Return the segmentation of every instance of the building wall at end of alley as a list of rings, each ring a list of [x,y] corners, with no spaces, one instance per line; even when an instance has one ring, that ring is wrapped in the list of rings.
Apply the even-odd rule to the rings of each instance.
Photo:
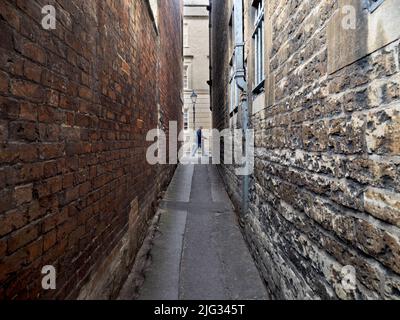
[[[256,1],[244,0],[246,75],[251,127],[255,130],[255,171],[251,177],[249,209],[244,215],[244,233],[271,297],[275,299],[399,299],[400,285],[400,63],[400,32],[397,26],[400,16],[400,7],[397,0],[386,0],[374,11],[365,7],[368,1],[311,0],[307,1],[277,0],[265,1],[264,34],[265,52],[264,81],[261,90],[255,90],[254,15]],[[212,45],[211,58],[212,101],[214,127],[220,129],[240,127],[240,108],[230,111],[229,90],[231,47],[230,30],[233,2],[213,0],[211,4]],[[240,210],[241,196],[241,178],[234,175],[233,166],[221,165],[220,169],[230,194]],[[356,288],[346,285],[346,271],[355,270]],[[349,5],[355,10],[355,28],[351,28],[349,17]]]
[[[184,0],[184,30],[183,36],[184,56],[183,66],[184,70],[184,114],[186,126],[185,139],[188,142],[185,147],[185,153],[191,153],[196,142],[196,135],[193,133],[202,126],[204,130],[203,134],[208,138],[204,142],[204,150],[209,154],[209,141],[211,140],[212,118],[210,107],[210,89],[207,83],[209,79],[209,64],[210,66],[209,56],[210,52],[209,47],[209,13],[207,10],[208,0]],[[197,100],[194,107],[191,96],[194,91],[197,95]]]
[[[128,273],[155,210],[158,196],[172,176],[175,166],[150,166],[146,160],[147,147],[153,143],[145,141],[147,132],[158,127],[168,132],[169,121],[182,122],[182,4],[180,0],[166,1],[94,1],[62,0],[50,1],[56,10],[56,30],[44,30],[41,26],[43,1],[0,0],[0,271],[0,299],[83,298],[114,298]],[[44,291],[42,287],[42,266],[51,265],[56,269],[56,290]]]

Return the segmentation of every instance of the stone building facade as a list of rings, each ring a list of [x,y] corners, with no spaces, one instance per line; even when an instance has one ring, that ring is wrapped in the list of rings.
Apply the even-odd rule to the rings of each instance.
[[[152,218],[158,196],[173,174],[175,166],[150,166],[146,160],[146,149],[152,142],[146,142],[146,131],[159,127],[168,131],[169,120],[182,123],[182,4],[180,0],[87,1],[71,0],[41,1],[0,0],[0,299],[75,298],[114,298],[128,271],[143,240],[148,221]],[[41,268],[50,264],[56,268],[56,290],[43,291]],[[45,30],[42,26],[42,7],[49,2],[54,6],[56,14],[56,29]]]
[[[207,10],[208,0],[184,0],[184,28],[183,36],[184,58],[183,66],[184,90],[184,117],[185,141],[190,141],[194,139],[193,131],[198,129],[201,125],[205,129],[204,134],[208,133],[211,128],[210,91],[207,82],[209,79],[209,30],[208,26],[209,22],[209,14]],[[193,91],[198,95],[194,111],[191,96]],[[191,142],[186,146],[186,151],[190,151],[193,146]],[[209,141],[206,141],[206,150],[209,150]]]
[[[232,57],[235,53],[235,28],[234,9],[240,7],[237,1],[211,0],[212,84],[211,95],[214,127],[221,129],[241,127],[241,113],[246,111],[243,104],[247,97],[250,126],[255,132],[255,169],[250,178],[248,209],[241,205],[243,177],[235,176],[232,165],[221,165],[220,170],[230,193],[240,212],[243,230],[272,299],[400,299],[400,45],[400,4],[398,0],[371,1],[347,0],[271,0],[267,1],[243,0],[244,33],[247,92],[234,93],[239,88],[232,88]]]

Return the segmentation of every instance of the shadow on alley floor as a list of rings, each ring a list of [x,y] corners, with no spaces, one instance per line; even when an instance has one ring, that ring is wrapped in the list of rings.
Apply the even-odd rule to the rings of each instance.
[[[254,300],[267,299],[266,290],[239,229],[233,207],[215,166],[209,165],[181,165],[180,164],[161,204],[161,213],[157,233],[150,252],[151,258],[151,265],[146,269],[144,283],[139,292],[139,300]],[[132,279],[128,280],[122,291],[120,298],[125,300],[131,298],[129,293]]]

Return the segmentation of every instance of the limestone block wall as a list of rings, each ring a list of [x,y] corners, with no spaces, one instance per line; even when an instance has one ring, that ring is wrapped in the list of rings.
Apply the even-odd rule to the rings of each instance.
[[[266,70],[265,103],[251,110],[251,124],[255,131],[255,171],[251,178],[250,208],[246,215],[244,231],[271,296],[277,299],[400,299],[400,40],[399,29],[393,27],[400,19],[400,6],[397,0],[386,0],[373,12],[368,11],[366,1],[308,0],[266,0]],[[213,88],[212,95],[215,125],[220,128],[229,127],[229,115],[226,111],[227,58],[223,50],[214,47],[212,61],[220,61],[213,66]],[[231,8],[228,3],[213,0],[213,42],[224,44],[228,33],[229,17]],[[221,170],[232,196],[240,203],[240,195],[237,191],[237,180],[229,166],[222,166]],[[355,28],[345,29],[342,24],[343,18],[349,17],[348,5],[355,9]],[[348,286],[345,282],[347,270],[355,270],[356,287]],[[250,54],[247,73],[250,81],[253,73]],[[251,50],[251,40],[247,32],[246,46]],[[245,1],[245,6],[251,7],[251,1]],[[253,100],[249,87],[249,101]]]

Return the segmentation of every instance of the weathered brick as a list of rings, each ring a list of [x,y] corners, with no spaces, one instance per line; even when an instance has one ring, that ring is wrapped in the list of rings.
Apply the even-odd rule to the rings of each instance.
[[[92,187],[90,182],[88,182],[81,184],[79,187],[79,195],[82,197],[87,195],[90,191]]]
[[[2,72],[0,70],[0,92],[4,93],[8,93],[9,91],[9,78],[7,74],[8,73]]]
[[[24,98],[28,98],[26,99],[36,102],[43,102],[44,100],[44,90],[40,85],[30,82],[22,80],[12,80],[11,83],[11,93],[16,96]]]
[[[11,119],[13,120],[18,119],[20,105],[16,100],[9,98],[4,97],[0,97],[0,112],[2,119]]]
[[[15,188],[14,192],[14,196],[15,202],[17,206],[22,204],[31,202],[32,200],[32,196],[33,184],[28,184],[30,185],[19,186]]]
[[[26,102],[20,104],[20,110],[19,117],[21,120],[36,121],[37,117],[37,108],[33,105],[30,103]]]
[[[30,244],[26,246],[27,256],[27,260],[28,262],[32,262],[39,258],[42,255],[43,251],[43,238],[39,238],[39,239]]]
[[[10,122],[9,130],[10,140],[15,141],[20,141],[18,140],[33,142],[37,140],[39,135],[38,128],[37,124],[32,122],[18,121],[14,122]]]
[[[9,50],[13,48],[13,34],[10,27],[7,25],[5,21],[1,20],[0,21],[0,28],[2,31],[0,37],[0,47]]]
[[[21,229],[11,234],[9,239],[8,240],[8,251],[10,254],[14,252],[20,248],[31,242],[37,238],[39,234],[39,229],[38,225],[28,225],[28,226]]]
[[[24,59],[20,56],[10,52],[9,50],[3,49],[0,45],[0,69],[1,69],[9,73],[10,75],[23,76],[23,69]]]
[[[47,233],[43,236],[43,251],[45,252],[47,251],[55,245],[57,240],[57,232],[54,228],[53,230]]]
[[[57,176],[44,180],[38,183],[35,187],[35,191],[39,199],[58,192],[62,190],[62,177],[60,176]]]
[[[0,218],[0,237],[1,237],[21,228],[26,224],[28,220],[25,211],[21,209],[16,209],[6,212],[7,213],[1,215]]]
[[[51,107],[47,106],[40,106],[38,109],[38,119],[40,122],[49,123],[58,123],[61,121],[62,117],[61,113],[55,109]]]
[[[8,137],[8,122],[4,121],[0,121],[0,142],[3,142],[7,141]]]
[[[58,164],[56,160],[52,161],[51,161],[44,163],[44,175],[47,179],[48,178],[55,176],[59,173],[60,173],[59,171]]]
[[[37,200],[30,202],[28,209],[27,208],[27,213],[29,221],[30,222],[36,221],[37,219],[41,217],[45,214],[44,210],[41,210],[39,201]]]
[[[20,30],[20,18],[15,8],[12,7],[11,4],[3,0],[0,4],[0,15],[3,19],[3,20],[7,21],[10,25],[12,27],[18,31]]]
[[[2,267],[0,269],[0,282],[2,282],[3,283],[6,279],[11,277],[12,275],[17,273],[26,263],[27,257],[27,253],[23,250],[19,250],[19,251],[10,256],[5,257],[3,256],[1,260]]]
[[[4,212],[12,208],[14,203],[13,200],[13,191],[10,189],[3,189],[1,190],[0,191],[0,212]]]
[[[31,164],[24,164],[21,168],[19,172],[21,182],[28,182],[40,179],[44,176],[44,172],[43,163],[35,163]]]
[[[71,217],[70,219],[59,225],[58,224],[57,231],[57,240],[68,238],[68,237],[76,227],[76,219]]]
[[[7,251],[7,242],[5,238],[0,238],[0,256],[5,256]]]
[[[89,127],[91,122],[91,120],[89,116],[79,113],[75,115],[75,125],[79,127]]]
[[[43,223],[43,232],[47,232],[52,230],[56,227],[64,222],[68,219],[68,208],[64,208],[61,212],[54,214],[46,218]]]
[[[46,103],[49,105],[54,107],[58,107],[59,105],[60,100],[60,96],[58,92],[50,89],[46,91]]]
[[[52,143],[50,144],[43,144],[39,146],[39,150],[40,158],[43,159],[50,160],[56,158],[62,157],[64,154],[64,148],[63,144],[56,143]]]
[[[30,42],[23,40],[19,40],[22,42],[17,45],[18,50],[25,56],[39,63],[44,64],[46,61],[46,54],[44,50],[38,44],[31,42]]]
[[[65,203],[67,204],[78,199],[79,197],[79,186],[71,188],[70,188],[65,191]]]
[[[0,287],[0,295],[12,299],[33,299],[78,296],[80,280],[91,281],[93,267],[100,264],[118,242],[126,227],[128,217],[124,215],[126,200],[137,196],[143,213],[140,218],[143,226],[153,215],[152,202],[170,179],[175,166],[151,167],[141,160],[145,159],[144,135],[147,129],[158,127],[157,105],[162,106],[166,129],[170,120],[181,120],[180,96],[182,79],[181,66],[180,4],[159,3],[163,10],[157,34],[148,6],[143,1],[109,4],[105,3],[97,8],[87,3],[77,7],[72,1],[57,6],[57,29],[46,31],[41,28],[41,1],[0,1],[0,92],[0,255],[0,283],[7,283],[7,288]],[[60,291],[43,293],[37,275],[42,264],[66,263],[63,272],[57,280]],[[137,182],[129,188],[125,187],[129,176]],[[102,26],[95,23],[95,16],[105,17]],[[138,248],[133,246],[128,254],[134,256]],[[141,239],[145,229],[135,231]],[[107,36],[101,31],[105,26],[109,31]],[[126,13],[121,20],[120,12]],[[77,267],[77,260],[83,264]],[[137,128],[137,118],[141,128]]]
[[[91,145],[90,143],[76,142],[68,142],[66,146],[66,154],[69,156],[77,155],[86,154],[91,152]]]
[[[18,160],[25,162],[30,162],[38,159],[38,152],[36,146],[32,144],[27,144],[21,143],[13,144],[3,145],[0,146],[0,163],[14,163]]]
[[[40,82],[41,80],[41,76],[42,72],[41,67],[35,64],[28,61],[25,61],[24,66],[24,74],[27,79],[36,82]]]
[[[90,89],[84,86],[81,86],[79,89],[79,96],[82,98],[89,100],[92,98],[92,93]]]

